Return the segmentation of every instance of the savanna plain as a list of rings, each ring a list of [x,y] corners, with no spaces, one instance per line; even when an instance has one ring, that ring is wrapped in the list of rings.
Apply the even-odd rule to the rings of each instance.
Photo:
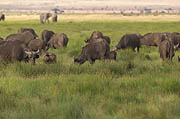
[[[8,20],[0,23],[0,36],[4,38],[9,34],[16,33],[18,28],[26,27],[34,29],[38,35],[45,29],[51,30],[57,33],[66,33],[69,38],[69,42],[67,48],[55,49],[51,49],[48,51],[57,54],[57,63],[51,64],[43,64],[42,60],[42,56],[36,60],[36,65],[26,64],[22,62],[12,63],[1,61],[0,64],[0,119],[180,119],[180,63],[178,63],[177,58],[180,54],[180,51],[176,51],[175,56],[172,61],[167,61],[163,62],[159,55],[158,48],[142,46],[139,53],[134,52],[130,49],[124,50],[119,50],[117,53],[117,61],[96,61],[95,64],[91,65],[87,62],[82,65],[74,64],[73,57],[77,57],[81,52],[81,47],[85,45],[84,40],[90,37],[91,33],[94,31],[100,31],[105,35],[111,37],[111,51],[117,44],[125,33],[139,33],[143,34],[151,32],[180,32],[180,21],[167,21],[169,20],[163,21],[159,20],[155,21],[151,21],[115,20],[89,20],[84,21],[78,20],[61,20],[57,23],[44,24],[40,24],[38,19],[28,20],[14,20],[12,16],[12,20]],[[63,15],[60,17],[69,17]]]

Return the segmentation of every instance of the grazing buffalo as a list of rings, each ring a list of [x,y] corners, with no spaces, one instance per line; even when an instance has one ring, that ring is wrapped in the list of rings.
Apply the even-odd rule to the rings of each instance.
[[[13,34],[12,34],[6,37],[6,40],[10,40],[13,41],[17,40],[21,41],[25,43],[25,45],[29,45],[27,44],[32,40],[34,40],[34,37],[32,33],[28,31],[27,31],[23,33]]]
[[[106,42],[102,41],[101,42],[89,43],[84,47],[82,49],[80,56],[78,58],[74,58],[74,63],[77,63],[82,64],[86,61],[88,61],[91,63],[89,64],[94,64],[95,60],[99,60],[106,59],[109,55],[109,51],[110,53],[109,49],[110,49]]]
[[[30,28],[20,28],[19,30],[18,28],[18,33],[23,33],[27,31],[31,32],[33,35],[35,40],[38,36],[35,32],[34,29]]]
[[[175,50],[177,50],[177,49],[179,45],[180,44],[174,45],[174,44],[172,40],[168,39],[167,39],[163,41],[162,41],[159,46],[160,57],[164,60],[168,59],[167,58],[171,60],[173,59],[171,58],[173,58],[175,54]]]
[[[48,47],[56,49],[56,48],[67,47],[67,45],[69,40],[66,34],[62,33],[60,34],[55,34],[50,38],[52,39],[48,42],[47,46],[48,44]]]
[[[37,39],[35,40],[31,40],[28,44],[28,48],[33,51],[35,51],[39,50],[40,52],[41,54],[43,50],[44,52],[48,50],[48,48],[46,46],[45,41]]]
[[[130,47],[134,50],[132,51],[135,51],[136,46],[137,48],[138,53],[139,51],[140,46],[141,48],[140,41],[141,38],[139,34],[127,34],[123,36],[118,44],[115,48],[114,51],[118,50],[119,49],[125,49],[129,47]]]
[[[57,62],[56,61],[56,55],[54,53],[46,52],[46,53],[43,58],[43,62],[48,64],[53,63]]]
[[[45,41],[46,45],[48,42],[55,33],[52,31],[47,30],[43,30],[41,33],[40,39]]]
[[[4,21],[5,19],[5,15],[4,14],[0,14],[0,21]]]
[[[57,22],[57,18],[58,18],[57,14],[53,14],[52,16],[52,20],[53,22]]]
[[[43,13],[41,14],[40,15],[40,23],[43,24],[47,22],[49,25],[49,18],[53,15],[50,13]]]
[[[159,46],[160,43],[164,40],[165,40],[165,35],[166,37],[165,33],[148,33],[144,35],[142,39],[141,37],[140,43],[141,45],[152,46]]]
[[[2,41],[4,42],[0,42],[0,60],[9,61],[11,62],[22,61],[28,62],[30,58],[31,62],[31,64],[35,64],[35,60],[40,57],[39,56],[39,54],[38,56],[39,51],[34,52],[29,50],[28,49],[22,41]]]
[[[102,41],[102,39],[106,41],[109,45],[111,41],[109,37],[107,36],[103,36],[103,33],[98,31],[94,31],[91,35],[89,39],[84,41],[87,43],[98,42],[100,41],[96,41],[101,39]]]

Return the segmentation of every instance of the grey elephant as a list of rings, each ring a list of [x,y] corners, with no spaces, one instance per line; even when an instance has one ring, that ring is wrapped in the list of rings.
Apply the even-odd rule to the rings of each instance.
[[[53,15],[50,13],[43,13],[41,14],[40,15],[40,23],[44,24],[45,23],[49,23],[49,18]]]

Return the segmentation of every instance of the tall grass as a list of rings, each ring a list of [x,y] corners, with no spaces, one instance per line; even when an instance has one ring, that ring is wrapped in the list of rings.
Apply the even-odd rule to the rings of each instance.
[[[154,47],[149,48],[142,46],[140,50],[140,53],[134,52],[130,49],[118,51],[117,61],[96,61],[95,64],[91,65],[87,62],[82,65],[74,64],[73,61],[73,56],[77,57],[81,51],[81,46],[85,45],[84,40],[88,38],[93,31],[102,31],[106,35],[110,36],[112,42],[111,49],[118,43],[122,35],[128,33],[139,33],[144,34],[150,32],[179,32],[180,30],[178,22],[96,22],[67,22],[48,24],[42,25],[37,21],[25,22],[15,21],[0,23],[0,35],[4,38],[11,33],[17,32],[17,29],[23,27],[33,27],[39,36],[42,30],[47,29],[52,30],[57,33],[66,33],[70,40],[67,48],[55,49],[56,50],[51,49],[49,50],[57,55],[57,63],[53,64],[43,64],[41,56],[36,62],[36,65],[32,66],[31,64],[19,63],[0,62],[0,118],[3,119],[55,119],[132,119],[155,119],[159,118],[164,119],[180,119],[180,79],[180,65],[177,60],[177,56],[180,55],[178,50],[172,62],[168,61],[164,62],[159,58],[158,48]]]

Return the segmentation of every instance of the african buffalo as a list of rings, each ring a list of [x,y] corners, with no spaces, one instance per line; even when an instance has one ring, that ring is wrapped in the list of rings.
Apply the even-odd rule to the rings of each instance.
[[[104,40],[105,40],[109,45],[111,41],[109,37],[107,36],[103,36],[103,33],[98,31],[94,31],[91,35],[89,39],[85,40],[86,43],[98,42],[100,41],[96,41],[100,39],[102,40],[103,39]],[[102,39],[101,39],[101,38],[102,38]]]
[[[20,28],[19,30],[18,28],[18,33],[23,33],[27,31],[31,32],[33,35],[35,40],[38,36],[35,32],[34,29],[30,28]]]
[[[11,40],[12,41],[19,40],[25,43],[25,45],[29,45],[27,44],[32,40],[34,40],[34,37],[32,33],[28,31],[27,31],[23,33],[13,34],[12,34],[6,37],[6,40]]]
[[[109,51],[110,53],[109,49],[110,49],[106,42],[102,41],[100,42],[89,43],[84,47],[82,47],[82,50],[80,56],[78,58],[74,58],[74,63],[77,63],[82,64],[86,61],[88,61],[91,63],[89,64],[94,64],[95,60],[99,60],[106,59],[109,55]]]
[[[40,23],[43,24],[47,22],[49,25],[49,18],[53,15],[50,13],[43,13],[41,14],[40,15]]]
[[[57,22],[57,18],[58,18],[57,14],[53,14],[52,16],[52,20],[53,22]]]
[[[164,40],[165,40],[165,33],[148,33],[144,35],[142,39],[141,37],[140,43],[141,45],[152,46],[159,46],[160,43]]]
[[[62,33],[60,34],[55,34],[50,38],[52,39],[48,42],[47,46],[48,44],[48,47],[56,49],[56,48],[67,47],[67,45],[69,40],[66,34]]]
[[[175,54],[175,50],[177,50],[177,49],[179,45],[180,44],[174,45],[174,44],[172,40],[171,39],[167,39],[163,41],[162,41],[159,46],[160,57],[164,60],[168,59],[167,58],[171,60],[173,59],[171,58],[173,58]]]
[[[56,61],[56,55],[54,53],[46,52],[46,53],[43,58],[43,62],[45,63],[49,63],[47,64],[51,63],[55,63]]]
[[[129,47],[130,47],[134,50],[132,51],[135,51],[136,46],[137,48],[138,53],[139,51],[140,46],[141,48],[140,42],[140,38],[141,38],[139,34],[127,34],[123,36],[118,44],[115,48],[114,51],[118,50],[119,49],[125,49]]]
[[[46,45],[48,42],[55,33],[52,31],[47,30],[43,30],[41,33],[40,39],[45,41]]]
[[[5,19],[5,15],[4,14],[0,14],[0,21],[4,21]]]
[[[0,42],[0,60],[11,61],[9,62],[23,61],[28,62],[30,58],[31,62],[31,64],[35,64],[35,59],[39,58],[39,54],[38,56],[39,51],[34,52],[29,50],[28,49],[22,41],[2,41],[4,42]]]
[[[46,46],[45,41],[37,39],[33,40],[31,40],[28,44],[28,48],[33,51],[35,51],[39,50],[40,52],[41,54],[43,50],[44,52],[48,50],[48,48]]]

